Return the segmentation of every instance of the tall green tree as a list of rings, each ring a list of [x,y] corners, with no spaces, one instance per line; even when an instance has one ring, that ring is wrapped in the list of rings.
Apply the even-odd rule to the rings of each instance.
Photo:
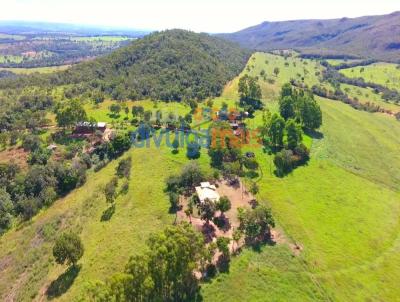
[[[282,146],[283,144],[283,139],[285,126],[285,122],[283,118],[277,114],[276,113],[272,115],[270,127],[269,130],[269,135],[271,142],[274,146]]]
[[[296,123],[294,119],[289,119],[286,123],[286,128],[285,126],[287,136],[287,140],[288,148],[292,150],[293,150],[301,143],[302,139],[302,133],[301,126]]]
[[[262,98],[262,94],[260,85],[258,83],[257,78],[249,76],[250,75],[245,75],[239,79],[239,92],[241,99],[248,100],[259,100]]]
[[[70,265],[71,263],[74,267],[83,255],[84,249],[82,242],[80,238],[77,234],[73,233],[63,233],[56,241],[53,250],[53,255],[55,259],[58,264],[65,264]]]
[[[282,98],[281,98],[279,102],[279,107],[281,116],[286,120],[287,120],[291,118],[295,118],[296,116],[296,100],[291,96],[286,96]]]
[[[76,123],[86,121],[87,119],[87,115],[80,101],[75,99],[71,100],[72,101],[62,103],[56,110],[56,120],[59,127],[68,128],[75,125]]]

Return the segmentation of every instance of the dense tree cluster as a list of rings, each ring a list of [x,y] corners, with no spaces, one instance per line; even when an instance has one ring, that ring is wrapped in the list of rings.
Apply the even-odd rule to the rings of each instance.
[[[286,120],[290,119],[294,119],[303,126],[302,127],[308,130],[316,130],[321,126],[322,122],[322,113],[320,107],[314,99],[313,94],[304,92],[304,90],[299,91],[292,88],[291,84],[287,83],[282,88],[279,104],[281,116]]]
[[[262,140],[265,146],[275,153],[274,162],[276,169],[275,173],[279,176],[283,176],[291,172],[295,167],[305,164],[309,159],[309,149],[302,143],[303,135],[303,129],[306,131],[315,131],[322,123],[322,114],[319,106],[311,94],[307,94],[302,91],[294,90],[290,84],[286,84],[282,87],[279,105],[280,114],[276,113],[272,115],[268,110],[264,111],[263,118],[263,126],[259,129]]]
[[[87,294],[92,300],[99,301],[186,301],[195,300],[199,290],[199,282],[193,272],[201,267],[201,264],[207,263],[209,258],[202,235],[194,230],[189,224],[178,224],[180,225],[168,227],[160,233],[151,235],[147,243],[147,252],[143,254],[132,257],[126,266],[125,271],[112,277],[106,284],[99,282],[89,287]]]
[[[234,44],[206,34],[197,34],[181,30],[172,30],[168,31],[155,33],[135,41],[131,45],[121,48],[110,54],[91,61],[76,65],[66,71],[47,75],[38,75],[23,77],[15,81],[4,80],[0,82],[0,88],[17,87],[32,85],[44,87],[52,85],[62,85],[73,84],[78,85],[80,89],[75,89],[72,96],[95,90],[116,100],[149,98],[170,101],[180,101],[188,99],[202,99],[219,95],[225,83],[239,73],[246,64],[249,54]]]
[[[239,86],[238,90],[240,97],[240,104],[251,117],[255,111],[263,108],[263,104],[261,100],[262,96],[261,86],[258,83],[258,77],[252,77],[246,74],[239,79]]]
[[[254,209],[250,209],[238,208],[238,217],[240,224],[238,229],[245,237],[246,243],[250,245],[258,244],[264,242],[270,238],[270,229],[275,226],[275,222],[270,209],[263,206],[258,206]]]
[[[92,155],[85,154],[80,151],[74,152],[71,159],[66,158],[62,161],[55,160],[50,157],[51,151],[43,147],[41,140],[36,135],[27,135],[23,140],[22,146],[31,152],[28,158],[29,168],[26,172],[22,170],[15,164],[0,164],[0,234],[11,226],[12,217],[18,216],[25,220],[29,219],[35,215],[41,208],[49,206],[59,197],[84,184],[86,180],[86,171],[93,166],[95,168],[104,166],[109,159],[115,158],[121,155],[130,148],[131,144],[130,138],[128,134],[116,134],[110,141],[97,146]],[[128,178],[130,174],[130,163],[129,158],[122,161],[118,167],[117,174],[122,176]]]
[[[188,193],[192,191],[194,187],[198,185],[205,180],[205,175],[196,161],[191,161],[183,167],[179,175],[172,175],[166,179],[166,191],[169,193],[171,206],[171,210],[176,210],[180,207],[179,200],[179,195],[184,193]]]

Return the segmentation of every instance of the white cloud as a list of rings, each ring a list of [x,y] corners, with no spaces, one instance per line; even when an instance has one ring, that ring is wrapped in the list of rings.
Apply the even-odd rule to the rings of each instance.
[[[278,1],[264,0],[162,0],[62,0],[2,0],[0,15],[0,20],[29,20],[117,26],[151,29],[182,28],[198,31],[217,32],[227,32],[234,31],[266,21],[313,18],[335,18],[388,13],[400,9],[399,0],[387,0],[379,2],[375,0],[282,0]]]

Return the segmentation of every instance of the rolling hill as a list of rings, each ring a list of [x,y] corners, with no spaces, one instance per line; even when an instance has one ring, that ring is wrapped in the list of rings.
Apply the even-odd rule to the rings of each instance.
[[[179,101],[187,99],[203,99],[220,94],[226,82],[232,79],[244,68],[250,53],[234,43],[206,34],[199,34],[182,30],[169,30],[167,31],[154,33],[117,50],[110,54],[84,63],[78,64],[63,72],[44,76],[34,76],[22,78],[20,81],[0,83],[0,87],[6,88],[15,85],[25,86],[29,85],[40,86],[79,84],[80,88],[75,94],[91,93],[95,90],[107,96],[117,100],[150,98],[168,101]]]
[[[249,48],[264,51],[289,48],[298,50],[305,54],[311,54],[335,57],[360,57],[371,58],[379,60],[397,62],[400,60],[400,12],[395,12],[391,14],[379,16],[368,16],[356,18],[347,18],[327,20],[304,20],[277,22],[266,22],[240,31],[235,33],[218,35],[219,36],[238,43]]]

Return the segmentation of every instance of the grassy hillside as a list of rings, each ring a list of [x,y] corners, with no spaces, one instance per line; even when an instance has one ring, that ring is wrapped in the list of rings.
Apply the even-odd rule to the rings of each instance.
[[[273,157],[259,148],[252,149],[260,166],[261,172],[257,182],[260,187],[259,201],[271,207],[278,225],[289,241],[297,243],[303,249],[297,257],[285,243],[264,247],[259,251],[248,249],[232,260],[229,271],[202,285],[203,301],[393,301],[399,297],[400,265],[400,190],[400,157],[397,152],[400,141],[400,123],[388,115],[358,111],[340,102],[317,98],[323,113],[323,125],[318,136],[304,138],[312,153],[310,162],[284,178],[277,178],[273,173]],[[149,234],[173,222],[175,217],[168,212],[169,202],[164,190],[164,179],[179,170],[186,161],[185,149],[174,155],[169,148],[130,149],[125,156],[132,155],[132,173],[128,194],[117,199],[115,212],[109,221],[101,221],[101,217],[107,206],[102,191],[115,172],[116,160],[98,173],[89,175],[87,183],[35,217],[33,221],[12,230],[0,238],[0,298],[21,301],[47,301],[46,290],[54,280],[66,281],[71,275],[63,275],[66,268],[56,265],[51,255],[51,249],[55,238],[61,231],[73,229],[80,233],[85,245],[85,254],[80,262],[81,268],[71,285],[54,298],[61,301],[75,301],[82,297],[88,282],[104,280],[112,274],[121,271],[131,255],[140,253]],[[257,53],[249,61],[242,74],[258,75],[266,106],[274,113],[277,109],[277,98],[281,85],[293,77],[304,78],[305,84],[319,83],[321,67],[319,63],[294,57],[285,59],[277,55]],[[225,86],[221,97],[213,99],[217,108],[224,102],[236,107],[238,77]],[[108,109],[110,100],[96,108],[86,104],[89,115],[109,122]],[[161,104],[158,109],[175,110],[182,114],[190,110],[188,106],[173,103]],[[202,168],[210,174],[209,159],[204,148],[199,161]],[[261,115],[258,111],[255,118],[247,123],[254,130],[261,122]],[[154,102],[147,100],[140,103],[147,109],[153,109]],[[281,70],[276,77],[273,71],[276,66]],[[266,79],[259,75],[263,69],[266,74]]]
[[[32,68],[0,68],[0,71],[8,71],[18,75],[27,75],[35,73],[51,73],[59,71],[62,71],[67,69],[70,68],[70,65],[63,65],[61,66],[42,67]]]
[[[291,49],[298,49],[305,53],[311,54],[348,57],[358,56],[398,62],[400,51],[399,30],[398,26],[400,19],[400,11],[389,15],[379,16],[370,16],[351,19],[347,18],[328,20],[305,20],[278,22],[267,22],[230,34],[220,35],[229,40],[237,42],[246,47],[258,50]]]
[[[395,150],[399,145],[400,125],[391,117],[354,110],[348,105],[324,99],[319,99],[323,114],[322,138],[314,138],[312,146],[312,159],[308,165],[299,169],[284,179],[278,179],[271,173],[272,159],[261,150],[256,150],[256,157],[261,165],[263,177],[258,182],[261,188],[259,197],[272,207],[275,216],[287,235],[304,248],[300,258],[303,268],[295,274],[284,260],[286,252],[280,251],[278,264],[264,259],[274,259],[276,250],[265,249],[260,253],[249,250],[232,262],[229,274],[223,275],[203,287],[203,294],[207,301],[241,301],[247,298],[251,301],[270,301],[291,300],[292,294],[296,294],[299,301],[315,300],[354,301],[377,300],[394,301],[399,293],[396,285],[400,278],[397,268],[400,262],[399,218],[400,214],[399,170],[400,162]],[[281,72],[274,86],[260,81],[263,90],[276,90],[285,78],[285,72]],[[234,80],[222,96],[234,97],[237,85]],[[314,281],[312,288],[305,282],[300,293],[295,292],[303,281],[304,274]],[[250,60],[249,65],[259,62],[265,62],[265,56],[272,55],[257,54],[254,61]],[[276,103],[266,98],[266,104],[276,111]],[[248,73],[255,75],[259,73],[260,65]],[[282,276],[295,276],[291,279],[279,280]],[[284,291],[275,284],[287,285]]]
[[[352,78],[359,78],[361,77],[365,79],[365,81],[380,84],[389,88],[392,89],[400,90],[400,69],[399,65],[395,64],[383,63],[376,63],[371,65],[365,66],[361,66],[352,68],[344,69],[340,71],[342,73],[346,76]]]

